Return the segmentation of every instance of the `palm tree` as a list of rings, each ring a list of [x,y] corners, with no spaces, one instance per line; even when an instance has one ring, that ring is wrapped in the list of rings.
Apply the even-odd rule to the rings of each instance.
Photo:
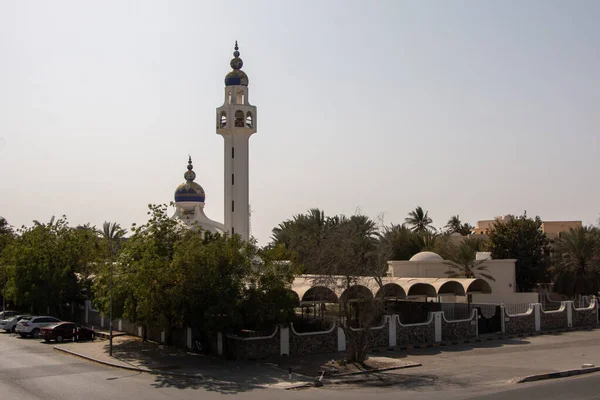
[[[110,268],[110,290],[109,322],[109,356],[112,356],[113,344],[113,327],[112,323],[113,293],[113,265],[115,260],[115,256],[121,244],[122,239],[126,233],[126,230],[122,229],[118,223],[105,221],[103,224],[103,229],[99,233],[106,242],[108,254],[108,261]]]
[[[448,221],[445,227],[450,233],[458,232],[461,233],[462,223],[459,216],[460,215],[453,215]]]
[[[107,249],[110,258],[113,262],[114,257],[118,251],[121,245],[121,243],[127,231],[122,228],[119,223],[105,221],[103,224],[102,230],[97,231],[106,242]]]
[[[451,258],[451,260],[445,260],[444,262],[450,269],[445,273],[451,278],[480,278],[482,277],[492,281],[496,281],[489,273],[487,268],[484,264],[485,260],[476,260],[476,251],[470,243],[461,243],[457,248],[456,252]]]
[[[556,249],[556,263],[552,270],[554,277],[556,291],[562,293],[570,295],[574,295],[596,294],[600,286],[600,236],[597,228],[591,227],[580,227],[575,229],[571,228],[569,231],[562,234],[558,242]]]
[[[432,219],[428,216],[428,212],[423,210],[419,205],[414,211],[411,211],[405,219],[405,222],[410,226],[412,231],[419,233],[435,229],[432,225]]]
[[[380,247],[387,255],[388,260],[409,260],[412,256],[420,251],[419,243],[416,236],[405,224],[397,225],[392,224],[383,228],[380,238]]]

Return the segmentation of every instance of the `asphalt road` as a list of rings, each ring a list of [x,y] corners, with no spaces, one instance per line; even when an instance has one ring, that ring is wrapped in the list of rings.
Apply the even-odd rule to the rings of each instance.
[[[253,400],[284,399],[310,399],[326,397],[330,400],[345,399],[414,399],[415,395],[430,399],[465,399],[469,398],[486,400],[543,398],[547,400],[556,399],[599,399],[600,374],[527,384],[508,384],[482,388],[467,385],[463,387],[450,386],[444,391],[443,382],[435,382],[435,377],[427,376],[419,377],[419,371],[412,369],[419,384],[403,384],[381,387],[377,386],[354,388],[341,385],[335,388],[312,389],[289,391],[277,388],[259,388],[249,385],[219,381],[182,379],[139,373],[103,366],[55,351],[52,346],[33,339],[23,339],[10,334],[0,333],[0,398],[15,400],[73,400],[77,399],[94,400],[113,400],[139,398],[144,400],[165,399],[218,399],[236,397]],[[433,383],[437,385],[436,390],[430,390]]]

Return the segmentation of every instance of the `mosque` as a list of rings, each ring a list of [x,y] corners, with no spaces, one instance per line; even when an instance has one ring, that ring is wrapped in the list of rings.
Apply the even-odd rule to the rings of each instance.
[[[250,236],[249,205],[249,137],[256,132],[256,107],[249,103],[248,76],[241,69],[243,65],[238,45],[236,40],[233,54],[234,58],[230,61],[231,71],[225,76],[224,104],[216,109],[216,132],[224,138],[224,224],[208,218],[204,212],[204,208],[206,195],[204,190],[198,183],[194,182],[196,175],[193,170],[192,159],[189,158],[187,169],[184,175],[185,182],[178,186],[175,192],[175,204],[176,210],[173,218],[179,220],[187,226],[197,226],[210,233],[220,233],[239,234],[244,240],[248,241]]]
[[[232,70],[225,76],[224,103],[216,109],[216,133],[224,137],[224,224],[207,218],[204,210],[206,194],[203,188],[196,182],[191,156],[184,176],[185,182],[179,185],[175,192],[175,211],[173,218],[190,227],[197,226],[208,232],[238,234],[245,240],[250,239],[249,202],[249,138],[257,129],[257,108],[249,103],[249,79],[244,71],[237,40],[230,64]],[[301,304],[335,303],[360,289],[372,296],[399,299],[426,299],[446,297],[450,301],[457,301],[457,297],[464,298],[468,295],[483,295],[479,300],[492,300],[490,293],[496,293],[497,298],[492,299],[501,302],[515,302],[534,295],[515,293],[515,260],[490,260],[486,262],[496,277],[496,281],[487,281],[483,279],[447,278],[448,264],[435,253],[421,252],[408,261],[390,261],[388,274],[383,279],[383,288],[366,276],[352,288],[345,288],[341,281],[338,291],[315,284],[315,277],[305,275],[296,277],[292,288]]]

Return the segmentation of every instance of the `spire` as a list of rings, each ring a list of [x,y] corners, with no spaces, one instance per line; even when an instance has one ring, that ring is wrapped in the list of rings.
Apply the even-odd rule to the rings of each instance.
[[[238,44],[236,39],[234,49],[235,50],[233,54],[235,58],[236,57],[239,57],[240,54],[238,50],[239,50]]]
[[[185,172],[184,177],[188,183],[189,183],[193,182],[196,176],[195,171],[194,173],[193,168],[191,156],[190,154],[189,157],[187,168],[188,171]]]
[[[235,43],[233,55],[234,57],[230,62],[230,64],[231,68],[235,71],[239,71],[242,67],[243,66],[243,62],[241,58],[239,58],[240,54],[238,44],[236,39]]]

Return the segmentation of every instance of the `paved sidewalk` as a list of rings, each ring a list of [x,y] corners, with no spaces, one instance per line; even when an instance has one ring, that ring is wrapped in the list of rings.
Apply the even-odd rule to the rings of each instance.
[[[125,335],[113,338],[113,357],[109,356],[109,342],[105,340],[96,340],[92,342],[70,342],[58,344],[53,347],[58,350],[96,362],[115,367],[155,374],[160,381],[164,379],[166,386],[179,379],[192,379],[229,382],[241,385],[264,387],[279,387],[284,388],[311,380],[305,377],[294,374],[290,382],[287,372],[272,365],[251,362],[229,361],[182,350],[171,347],[143,341],[139,338]]]

